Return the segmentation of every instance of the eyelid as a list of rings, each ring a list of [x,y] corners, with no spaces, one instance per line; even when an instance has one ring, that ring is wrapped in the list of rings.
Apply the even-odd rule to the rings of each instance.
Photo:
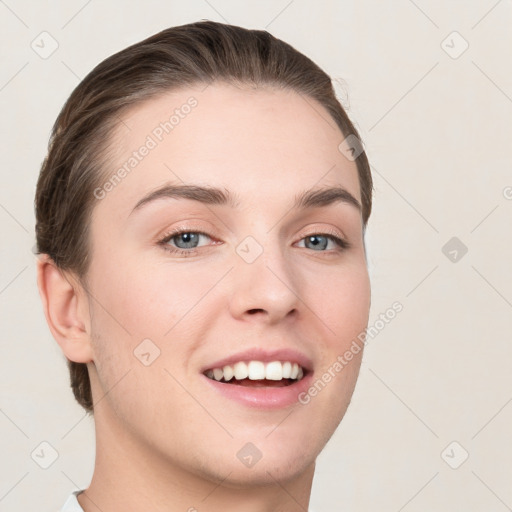
[[[207,230],[192,223],[184,223],[167,229],[160,233],[155,237],[154,241],[158,243],[171,238],[179,234],[186,232],[191,232],[201,234],[213,239],[215,236],[207,232],[214,230],[211,228],[207,228]]]
[[[313,225],[314,226],[309,226],[299,238],[299,241],[309,236],[317,235],[326,236],[330,236],[341,241],[344,247],[351,247],[351,245],[348,240],[348,239],[341,230],[336,229],[332,227],[324,227]]]
[[[191,232],[201,234],[212,239],[216,237],[208,233],[201,228],[193,225],[181,225],[169,229],[158,235],[155,240],[157,242],[167,241],[174,236],[186,232]],[[325,228],[310,226],[299,237],[297,241],[299,241],[308,236],[317,235],[329,235],[342,240],[348,243],[347,237],[339,230],[332,228]]]
[[[209,234],[200,230],[196,229],[185,229],[187,230],[177,228],[164,233],[160,238],[159,236],[159,240],[163,242],[167,242],[176,236],[185,233],[194,233],[206,236],[209,238],[212,238]]]

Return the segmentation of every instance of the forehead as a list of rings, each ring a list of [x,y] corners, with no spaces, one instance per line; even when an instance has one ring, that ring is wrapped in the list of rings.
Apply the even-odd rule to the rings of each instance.
[[[137,105],[123,114],[110,144],[110,159],[102,185],[109,181],[108,194],[98,207],[113,209],[125,218],[141,197],[166,183],[185,184],[207,184],[232,190],[243,203],[276,203],[281,207],[305,189],[341,185],[359,200],[360,194],[356,163],[345,157],[338,147],[345,138],[325,109],[314,100],[289,90],[266,88],[237,87],[227,84],[212,84],[182,89],[166,93]]]

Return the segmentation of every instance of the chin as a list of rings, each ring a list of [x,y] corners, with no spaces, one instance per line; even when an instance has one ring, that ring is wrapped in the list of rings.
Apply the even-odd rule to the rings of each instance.
[[[285,460],[276,460],[273,458],[266,461],[262,459],[252,467],[245,467],[237,461],[234,463],[222,465],[223,470],[222,475],[216,474],[214,481],[222,480],[222,486],[231,489],[245,489],[254,487],[275,486],[277,481],[284,486],[287,482],[299,479],[301,476],[314,471],[315,458],[311,457],[307,461],[302,457]],[[218,464],[215,470],[218,474]]]
[[[283,483],[297,479],[304,475],[314,471],[315,461],[323,445],[303,441],[283,446],[282,439],[266,440],[262,436],[252,442],[242,442],[238,439],[217,446],[206,454],[198,451],[194,454],[196,464],[200,466],[199,473],[205,478],[217,484],[221,481],[224,488],[241,489],[259,486],[276,485],[276,481]],[[317,437],[316,442],[320,442]]]

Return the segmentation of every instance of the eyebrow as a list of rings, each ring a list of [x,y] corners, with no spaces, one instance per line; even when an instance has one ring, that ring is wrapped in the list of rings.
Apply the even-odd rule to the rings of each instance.
[[[227,189],[223,189],[209,186],[191,185],[175,185],[167,184],[149,193],[139,200],[133,209],[130,215],[149,203],[160,199],[169,198],[181,198],[193,200],[206,204],[215,205],[226,205],[236,209],[240,203],[237,197]],[[319,207],[323,207],[338,203],[343,203],[351,205],[361,212],[362,208],[360,202],[347,190],[340,186],[317,189],[310,189],[296,195],[292,209],[305,209]]]

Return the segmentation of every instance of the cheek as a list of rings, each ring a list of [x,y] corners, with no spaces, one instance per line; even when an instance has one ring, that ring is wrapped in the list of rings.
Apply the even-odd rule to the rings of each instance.
[[[205,296],[218,278],[207,268],[198,266],[193,272],[177,265],[172,268],[164,263],[150,264],[123,259],[123,265],[113,265],[110,260],[97,258],[95,268],[99,270],[92,274],[91,288],[95,298],[91,303],[94,357],[99,378],[104,392],[114,386],[123,391],[120,396],[121,403],[127,395],[132,403],[148,399],[148,403],[154,403],[157,397],[144,397],[167,382],[172,387],[173,381],[167,370],[177,375],[185,371],[182,362],[188,361],[202,327],[201,318],[197,316],[203,305],[201,298]]]
[[[360,262],[354,262],[354,264],[329,272],[322,273],[316,280],[310,281],[308,299],[312,301],[314,311],[325,326],[330,341],[329,348],[341,349],[359,335],[367,327],[370,304],[370,296],[371,292],[369,278],[366,266]]]
[[[95,287],[107,314],[106,321],[112,323],[112,328],[124,331],[124,337],[128,333],[133,340],[148,338],[162,339],[176,325],[184,319],[214,284],[216,277],[207,266],[170,265],[165,262],[151,263],[133,260],[124,260],[122,265],[96,265],[102,270],[96,281]]]
[[[320,319],[325,335],[322,341],[321,360],[315,372],[314,387],[308,395],[314,403],[313,407],[318,407],[319,412],[315,417],[327,419],[334,425],[341,419],[350,401],[357,379],[363,353],[363,336],[368,323],[371,289],[366,265],[358,262],[332,273],[327,276],[319,276],[324,284],[321,291],[316,288],[315,303],[317,308],[312,308]]]

